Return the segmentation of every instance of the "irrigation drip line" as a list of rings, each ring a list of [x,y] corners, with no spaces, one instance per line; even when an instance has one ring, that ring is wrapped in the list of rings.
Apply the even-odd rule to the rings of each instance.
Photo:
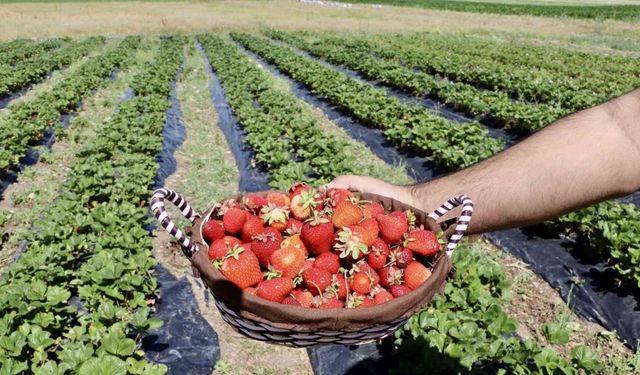
[[[596,322],[610,330],[614,330],[632,350],[640,343],[640,289],[632,285],[621,287],[617,284],[616,272],[611,266],[601,261],[585,258],[591,251],[581,247],[568,237],[548,237],[536,227],[506,230],[492,233],[485,236],[502,249],[524,261],[538,274],[558,290],[565,301],[570,300],[570,308],[584,318]],[[375,154],[386,162],[395,164],[399,162],[407,166],[407,172],[418,180],[427,180],[443,175],[444,171],[435,170],[434,165],[417,156],[399,152],[390,144],[384,140],[379,130],[365,127],[327,102],[314,96],[307,87],[286,75],[257,55],[239,46],[267,70],[290,84],[295,96],[322,110],[326,116],[357,139],[365,143]],[[316,375],[330,375],[372,373],[386,373],[385,360],[374,344],[357,347],[333,346],[307,349]],[[627,199],[638,199],[639,192]]]
[[[145,352],[145,358],[155,363],[168,365],[168,374],[180,374],[209,375],[213,366],[221,358],[217,334],[200,313],[187,274],[176,279],[163,265],[159,264],[154,267],[154,273],[157,279],[160,296],[153,316],[162,319],[164,323],[160,328],[151,332],[146,332],[142,340],[142,348]],[[167,111],[163,135],[162,149],[155,158],[159,166],[158,173],[154,182],[154,188],[163,186],[166,179],[176,171],[177,164],[174,154],[186,138],[186,130],[182,120],[181,108],[177,97],[176,82],[183,69],[182,65],[176,75],[169,98],[170,106]]]

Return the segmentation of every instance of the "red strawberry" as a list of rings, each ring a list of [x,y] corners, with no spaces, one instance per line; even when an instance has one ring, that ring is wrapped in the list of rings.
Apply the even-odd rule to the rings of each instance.
[[[374,300],[375,304],[381,304],[390,301],[394,298],[392,294],[386,290],[382,289],[374,296]]]
[[[347,297],[346,302],[346,308],[356,308],[372,306],[374,305],[373,299],[366,295],[359,294],[354,292]]]
[[[375,218],[379,215],[384,214],[385,212],[384,208],[381,203],[377,202],[371,202],[366,204],[363,208],[363,214],[365,218]]]
[[[367,261],[372,268],[376,270],[382,269],[386,265],[390,251],[387,244],[383,240],[378,238],[373,244],[370,248],[370,252],[367,256]]]
[[[274,269],[283,275],[281,276],[293,278],[301,271],[304,265],[306,257],[304,250],[298,247],[291,246],[283,247],[281,243],[281,248],[272,253],[270,260],[270,264]]]
[[[317,195],[314,190],[310,190],[306,191],[302,191],[298,194],[293,196],[291,199],[290,208],[291,216],[299,220],[304,220],[310,217],[312,211],[318,203]]]
[[[244,289],[243,292],[251,294],[256,295],[256,288],[254,287],[248,287]]]
[[[339,257],[335,253],[329,252],[325,252],[316,257],[313,266],[316,268],[324,269],[325,270],[332,274],[337,273],[340,267],[340,261]]]
[[[397,242],[401,240],[408,229],[408,224],[406,218],[406,213],[399,213],[403,215],[393,215],[397,213],[395,212],[388,215],[379,215],[375,218],[378,222],[381,236],[387,243],[392,243]]]
[[[414,261],[414,257],[412,251],[406,248],[400,246],[394,250],[390,253],[390,259],[397,267],[401,268],[405,268]]]
[[[334,298],[323,298],[322,301],[318,307],[320,309],[324,309],[343,308],[344,306],[344,302],[336,299]]]
[[[311,253],[316,255],[330,251],[333,239],[333,225],[325,218],[316,218],[303,224],[301,231],[301,238],[304,243]]]
[[[349,201],[344,201],[335,206],[331,219],[332,222],[336,228],[340,228],[354,225],[358,223],[362,220],[363,216],[362,210],[358,206],[353,203]]]
[[[229,208],[224,214],[222,219],[224,227],[227,233],[233,234],[237,234],[241,231],[246,220],[247,212],[239,208]]]
[[[391,265],[383,268],[378,271],[380,279],[380,285],[383,287],[388,288],[393,285],[400,285],[403,281],[403,271],[395,266]]]
[[[409,232],[408,237],[404,240],[405,247],[421,255],[429,257],[437,254],[440,249],[440,245],[436,236],[433,232],[426,230],[417,229]]]
[[[241,207],[240,203],[232,199],[228,199],[230,200],[225,201],[218,205],[220,206],[220,207],[217,213],[219,216],[223,216],[228,210],[232,208],[236,208],[240,209]]]
[[[310,258],[308,259],[306,259],[302,269],[303,271],[309,268],[312,268],[314,264],[315,260],[316,259]]]
[[[302,305],[292,296],[287,296],[282,300],[281,304],[285,305],[300,306]]]
[[[329,204],[333,207],[335,207],[340,203],[347,201],[352,197],[352,192],[346,189],[337,188],[333,188],[328,190],[326,194],[328,199]]]
[[[298,234],[300,233],[303,225],[303,222],[293,218],[289,218],[285,231],[285,233],[289,235]]]
[[[262,221],[260,218],[252,214],[247,214],[246,219],[241,232],[242,234],[242,242],[252,242],[252,236],[261,232],[264,228]]]
[[[242,199],[242,204],[246,209],[255,214],[258,214],[262,208],[264,206],[268,203],[266,198],[256,194],[246,194]]]
[[[210,244],[214,241],[218,239],[223,238],[225,233],[222,221],[218,220],[208,220],[204,225],[202,229],[202,234],[206,242]]]
[[[314,295],[320,295],[331,285],[332,281],[332,275],[328,272],[324,270],[315,268],[310,268],[302,272],[302,277],[305,284],[310,293]]]
[[[293,197],[299,194],[304,191],[308,191],[312,188],[307,184],[303,182],[295,182],[289,189],[288,191],[290,200],[293,200]]]
[[[210,261],[219,260],[225,257],[230,250],[237,246],[241,246],[241,241],[235,237],[229,236],[225,236],[222,238],[218,239],[213,242],[209,248],[208,254]]]
[[[350,278],[349,283],[350,288],[354,291],[361,294],[368,294],[371,290],[373,283],[372,279],[369,274],[361,271],[357,272]]]
[[[244,248],[245,247],[235,247],[232,251],[227,254],[223,260],[220,270],[223,275],[237,286],[242,289],[256,285],[262,281],[262,273],[260,269],[260,265],[258,259],[252,251]]]
[[[313,295],[308,291],[307,290],[299,289],[294,289],[291,293],[291,294],[300,305],[304,307],[311,307],[313,303],[314,299]]]
[[[279,231],[271,227],[263,228],[263,231],[253,236],[253,240],[251,243],[251,248],[258,258],[262,266],[266,268],[269,264],[271,256],[275,251],[279,249],[282,241],[282,237]]]
[[[416,289],[426,281],[431,275],[431,271],[419,262],[411,262],[404,271],[405,285],[412,289]]]
[[[283,193],[276,192],[272,192],[266,195],[268,196],[266,197],[268,204],[273,205],[279,207],[288,207],[290,203],[290,200],[288,195]]]
[[[369,252],[369,250],[363,239],[364,235],[364,229],[357,225],[353,225],[355,226],[343,228],[337,235],[337,240],[335,245],[335,249],[340,252],[340,258],[345,258],[351,260],[357,260],[361,258]]]
[[[340,300],[345,300],[347,296],[347,285],[346,278],[341,274],[332,274],[332,283],[327,292],[331,294],[334,297]]]
[[[369,218],[362,221],[357,225],[363,228],[363,241],[367,246],[371,246],[378,238],[379,231],[379,227],[377,222],[374,218]]]
[[[268,280],[264,280],[257,285],[256,291],[256,295],[262,298],[275,302],[281,302],[293,289],[293,282],[291,278],[285,277],[279,277],[272,279]]]
[[[299,234],[294,234],[294,235],[287,237],[285,237],[281,244],[281,248],[289,247],[293,247],[302,250],[305,255],[305,259],[308,255],[308,252],[305,245],[303,243]]]
[[[360,272],[365,272],[372,280],[372,284],[378,284],[380,280],[380,278],[377,272],[367,263],[363,260],[362,260],[352,267],[352,270],[355,272],[362,271]]]
[[[277,206],[271,203],[267,204],[269,205],[263,207],[261,211],[261,218],[263,222],[281,232],[283,232],[286,228],[289,217],[289,212],[288,207]]]
[[[405,285],[391,285],[388,290],[392,294],[394,298],[398,298],[402,296],[411,292],[412,290],[408,287]]]

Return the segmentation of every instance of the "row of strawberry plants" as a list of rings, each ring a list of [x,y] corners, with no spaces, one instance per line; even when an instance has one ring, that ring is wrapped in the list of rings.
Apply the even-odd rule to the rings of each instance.
[[[59,198],[51,206],[44,217],[36,222],[26,251],[5,272],[0,279],[0,367],[10,374],[32,373],[39,374],[164,374],[166,366],[152,364],[144,360],[140,344],[141,332],[157,327],[163,323],[150,315],[157,291],[157,281],[153,275],[152,243],[147,227],[150,221],[146,204],[158,167],[155,158],[162,146],[162,133],[169,104],[167,96],[183,57],[183,40],[179,38],[163,39],[153,61],[132,78],[133,98],[122,103],[112,117],[76,154],[76,160]]]
[[[398,146],[412,149],[432,158],[439,165],[448,169],[456,169],[469,165],[486,158],[503,149],[503,141],[489,137],[485,128],[478,123],[456,124],[434,114],[420,106],[407,105],[383,91],[349,77],[314,60],[297,55],[295,51],[288,47],[278,45],[264,38],[244,33],[233,33],[232,37],[246,48],[256,53],[269,62],[277,65],[280,70],[309,87],[312,92],[337,105],[363,122],[382,129],[386,137]]]
[[[521,101],[513,100],[503,92],[487,91],[478,89],[472,85],[444,80],[438,80],[429,74],[422,72],[416,72],[396,62],[377,59],[367,51],[350,48],[330,40],[318,40],[314,42],[310,42],[295,33],[270,30],[266,34],[310,53],[315,56],[336,64],[340,64],[359,72],[369,79],[376,80],[416,95],[429,95],[471,116],[487,116],[500,126],[512,127],[527,132],[532,131],[547,125],[567,112],[559,108],[543,104],[531,104]]]
[[[30,59],[21,63],[14,67],[8,66],[4,67],[0,67],[0,95],[9,93],[15,91],[28,85],[39,81],[48,75],[52,70],[59,69],[66,66],[95,49],[104,43],[104,37],[90,37],[82,41],[70,44],[58,51],[44,51]]]
[[[6,64],[7,65],[13,65],[33,57],[61,47],[70,40],[67,38],[51,38],[39,42],[27,41],[23,41],[23,43],[18,44],[11,48],[7,48],[0,51],[0,65]]]
[[[345,153],[345,144],[322,132],[318,119],[291,94],[275,87],[264,70],[259,68],[249,57],[232,44],[219,36],[209,34],[198,37],[213,69],[220,78],[228,101],[247,134],[247,141],[256,153],[256,161],[269,171],[269,178],[273,186],[283,188],[290,186],[292,182],[301,180],[314,181],[318,184],[325,183],[339,175],[353,172],[351,166],[355,164],[354,157]]]
[[[401,42],[395,39],[381,40],[367,40],[360,38],[341,37],[335,40],[351,48],[362,48],[383,59],[399,62],[413,69],[421,70],[431,74],[437,74],[453,81],[457,81],[497,91],[503,91],[510,95],[520,99],[538,103],[546,103],[572,111],[597,105],[613,97],[629,91],[633,88],[633,81],[629,77],[605,78],[573,79],[562,74],[519,66],[507,65],[488,59],[471,58],[451,53],[445,54],[424,44],[418,46]]]
[[[72,112],[78,108],[82,98],[100,85],[113,71],[130,57],[140,41],[140,37],[127,37],[116,46],[83,64],[51,89],[39,95],[33,100],[9,107],[9,114],[0,119],[0,174],[17,163],[26,153],[30,144],[41,139],[47,130],[59,122],[61,115]]]

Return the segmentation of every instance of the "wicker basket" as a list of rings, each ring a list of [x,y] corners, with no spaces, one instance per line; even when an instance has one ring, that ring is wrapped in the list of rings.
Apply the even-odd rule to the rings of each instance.
[[[348,309],[314,309],[275,303],[248,293],[244,293],[214,268],[207,255],[208,245],[202,237],[202,227],[217,210],[216,205],[200,216],[181,195],[167,188],[155,190],[151,200],[151,209],[163,227],[178,240],[184,253],[191,261],[195,269],[215,298],[215,303],[225,321],[242,334],[255,340],[266,341],[294,347],[305,347],[327,344],[357,345],[381,339],[391,334],[403,325],[410,316],[423,309],[444,287],[451,268],[451,254],[466,230],[473,212],[473,201],[464,195],[452,198],[435,211],[428,214],[390,198],[365,193],[359,194],[365,199],[382,203],[387,210],[402,210],[411,209],[416,215],[416,224],[436,232],[442,230],[436,221],[454,207],[462,205],[463,209],[454,228],[447,230],[450,235],[446,248],[435,259],[431,266],[432,275],[425,283],[410,293],[383,304],[364,308]],[[164,207],[164,200],[172,201],[192,224],[190,237],[175,226]],[[240,199],[240,194],[227,199]],[[253,193],[266,195],[268,192]]]

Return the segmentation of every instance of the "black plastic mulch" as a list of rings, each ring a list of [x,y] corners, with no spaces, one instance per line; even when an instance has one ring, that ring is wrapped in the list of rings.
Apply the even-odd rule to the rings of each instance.
[[[145,351],[145,357],[152,362],[167,365],[169,369],[168,374],[202,374],[210,375],[213,367],[220,357],[220,352],[217,334],[200,314],[198,308],[192,288],[186,275],[177,279],[161,265],[157,265],[154,270],[158,281],[160,296],[154,315],[164,321],[163,326],[156,330],[145,333],[142,342],[142,347]],[[156,158],[159,165],[159,170],[154,184],[154,188],[163,186],[165,179],[176,171],[176,160],[173,154],[185,140],[186,132],[182,119],[180,104],[177,98],[176,85],[174,80],[169,100],[171,105],[167,112],[166,121],[163,131],[163,140],[162,149]]]

